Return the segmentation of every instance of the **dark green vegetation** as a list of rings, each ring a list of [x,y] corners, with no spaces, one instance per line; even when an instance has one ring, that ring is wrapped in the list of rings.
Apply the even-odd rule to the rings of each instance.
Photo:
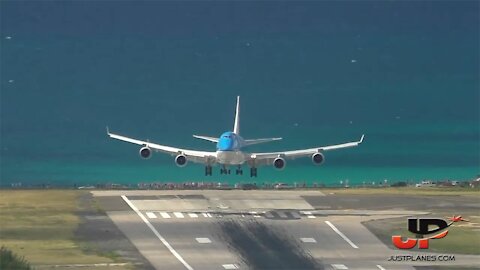
[[[0,269],[5,270],[29,270],[31,269],[30,264],[26,261],[24,257],[21,257],[16,254],[15,254],[10,250],[2,246],[0,249]]]

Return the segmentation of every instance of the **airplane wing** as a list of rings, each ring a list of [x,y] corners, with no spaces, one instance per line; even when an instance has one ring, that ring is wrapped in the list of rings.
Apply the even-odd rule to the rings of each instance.
[[[251,160],[255,160],[255,164],[260,165],[264,165],[272,163],[274,159],[278,157],[282,157],[286,159],[294,159],[296,158],[310,156],[318,152],[333,150],[345,148],[353,147],[357,146],[363,142],[364,136],[363,134],[360,139],[361,140],[340,144],[335,145],[323,146],[312,148],[307,149],[295,150],[281,152],[259,153],[251,153],[250,158]]]
[[[116,134],[110,133],[107,127],[107,133],[109,137],[114,139],[139,145],[148,147],[159,152],[162,152],[173,156],[175,155],[182,154],[186,156],[188,160],[193,162],[206,164],[207,162],[211,164],[215,162],[216,158],[216,152],[201,151],[185,149],[168,146],[161,145],[145,141],[135,139]]]

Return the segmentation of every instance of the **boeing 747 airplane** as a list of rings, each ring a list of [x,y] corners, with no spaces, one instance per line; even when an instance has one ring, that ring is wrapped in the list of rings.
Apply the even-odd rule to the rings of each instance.
[[[212,166],[217,165],[221,165],[220,174],[231,174],[230,166],[236,166],[236,175],[243,175],[242,165],[245,163],[250,167],[250,177],[257,177],[257,167],[264,165],[271,165],[280,170],[285,168],[287,159],[292,159],[310,156],[313,163],[317,165],[323,163],[324,159],[323,151],[326,151],[357,146],[363,141],[364,135],[357,141],[334,145],[316,147],[307,149],[276,152],[254,153],[248,153],[241,150],[246,146],[280,140],[283,138],[243,139],[240,135],[240,97],[237,97],[236,111],[233,131],[224,132],[219,138],[205,136],[193,135],[193,137],[216,143],[216,151],[213,152],[192,150],[161,145],[145,141],[135,139],[111,133],[107,126],[107,133],[109,137],[141,146],[139,153],[142,158],[147,159],[151,157],[153,151],[161,152],[175,156],[175,162],[177,166],[182,167],[186,166],[188,161],[205,164],[205,175],[212,175]]]

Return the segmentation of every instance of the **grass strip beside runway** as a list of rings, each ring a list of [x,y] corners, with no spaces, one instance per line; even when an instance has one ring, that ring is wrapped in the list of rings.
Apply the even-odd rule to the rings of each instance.
[[[447,254],[465,254],[480,255],[480,228],[478,224],[480,223],[480,216],[475,216],[475,212],[465,211],[462,214],[467,214],[470,218],[470,222],[466,223],[456,223],[450,228],[447,237],[440,239],[433,239],[429,241],[430,245],[429,250],[420,250],[416,247],[409,251],[418,251],[435,252]],[[363,223],[364,225],[388,246],[394,250],[398,250],[393,245],[391,239],[392,235],[402,235],[404,240],[407,237],[415,238],[415,235],[407,231],[407,220],[406,216],[401,218],[397,218],[380,220],[374,220]],[[447,216],[447,212],[436,211],[427,217],[435,218],[439,217],[441,218]]]
[[[74,233],[80,222],[80,218],[75,214],[82,209],[76,200],[86,191],[66,190],[0,190],[0,240],[3,245],[17,254],[23,257],[33,265],[77,264],[110,263],[114,262],[111,258],[103,257],[96,254],[86,254],[82,248],[82,243],[75,239]]]

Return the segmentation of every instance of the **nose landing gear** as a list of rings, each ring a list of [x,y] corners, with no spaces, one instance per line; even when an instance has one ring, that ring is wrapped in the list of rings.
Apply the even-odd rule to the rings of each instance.
[[[224,165],[220,170],[220,174],[222,175],[223,174],[229,174],[227,175],[231,174],[231,170],[226,168]]]
[[[236,175],[243,175],[243,171],[241,167],[242,166],[238,166],[238,168],[236,170]]]

